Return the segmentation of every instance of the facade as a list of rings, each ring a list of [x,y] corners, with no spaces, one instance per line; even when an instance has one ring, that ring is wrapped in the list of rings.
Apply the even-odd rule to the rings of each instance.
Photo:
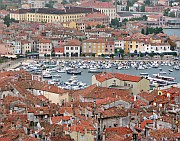
[[[106,43],[105,39],[89,39],[82,42],[82,54],[90,55],[95,54],[95,56],[101,55],[102,54],[106,54],[105,49],[105,45],[106,47],[105,43]]]
[[[107,2],[93,1],[87,1],[89,2],[85,2],[80,5],[82,7],[89,7],[94,8],[98,10],[102,13],[108,16],[109,16],[109,21],[110,21],[115,18],[116,18],[116,8],[113,4],[112,2]]]
[[[153,26],[162,26],[166,25],[166,21],[164,16],[162,15],[149,15],[147,20],[147,24]]]
[[[110,55],[110,54],[114,54],[115,50],[114,43],[114,41],[106,41],[105,46],[105,54]]]
[[[46,3],[45,4],[45,0],[28,0],[28,4],[32,5],[31,6],[31,8],[44,8]]]
[[[145,12],[163,12],[166,7],[166,6],[159,4],[158,5],[152,6],[146,6],[145,8]]]
[[[117,38],[114,42],[115,49],[123,49],[124,51],[124,45],[125,43],[123,38],[122,37],[118,37],[120,38]]]
[[[88,22],[97,22],[103,25],[107,25],[105,26],[109,25],[109,17],[107,15],[100,13],[91,13],[93,14],[88,14],[81,20],[86,22],[90,21]]]
[[[27,41],[28,40],[23,40],[22,42],[21,40],[22,53],[24,55],[27,53],[32,52],[31,42]]]
[[[52,8],[47,8],[29,9],[19,9],[10,13],[10,18],[14,18],[15,20],[22,21],[42,22],[54,23],[65,22],[72,21],[76,21],[83,17],[85,17],[86,14],[89,13],[97,12],[97,10],[93,10],[92,8],[88,8],[74,7],[65,7],[65,9],[64,10],[60,10]]]
[[[70,56],[68,57],[77,56],[79,57],[80,56],[81,42],[77,40],[73,39],[75,40],[71,40],[67,42],[64,46],[64,52],[65,56]]]
[[[39,55],[40,57],[44,57],[45,55],[49,55],[50,56],[51,55],[53,46],[51,41],[48,39],[41,39],[39,42],[39,47],[38,52],[39,50]]]
[[[141,92],[143,91],[148,92],[150,88],[149,85],[150,82],[147,79],[139,77],[140,76],[134,76],[125,74],[113,73],[100,73],[102,74],[97,74],[92,76],[92,84],[95,84],[102,87],[110,87],[114,86],[124,89],[131,89],[131,93],[132,95],[136,95]]]
[[[169,43],[163,43],[157,44],[159,43],[153,43],[155,44],[151,44],[151,49],[150,50],[151,52],[160,53],[173,52],[170,50],[170,46]]]

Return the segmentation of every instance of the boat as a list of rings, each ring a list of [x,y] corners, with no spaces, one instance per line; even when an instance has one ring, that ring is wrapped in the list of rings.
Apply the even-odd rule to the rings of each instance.
[[[67,74],[80,75],[81,75],[81,71],[80,71],[76,69],[71,69],[73,70],[67,70]]]
[[[173,69],[178,70],[180,69],[180,67],[177,65],[173,67]]]
[[[168,72],[163,71],[161,72],[158,73],[160,74],[166,74]]]
[[[163,80],[170,81],[174,82],[175,80],[175,78],[174,77],[164,76],[157,74],[153,74],[153,77]]]
[[[59,73],[65,73],[67,71],[64,69],[60,69],[56,71]]]
[[[140,70],[144,70],[144,67],[140,65],[137,69]]]
[[[173,72],[173,70],[171,69],[168,70],[169,72]]]
[[[43,75],[43,78],[52,78],[52,75],[47,73]]]
[[[57,74],[55,74],[51,76],[58,78],[61,78],[61,75]]]
[[[101,73],[102,71],[100,69],[96,68],[90,68],[88,71],[88,73]]]

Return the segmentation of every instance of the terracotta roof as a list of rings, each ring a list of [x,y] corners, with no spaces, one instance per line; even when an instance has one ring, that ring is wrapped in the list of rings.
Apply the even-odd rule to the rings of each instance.
[[[69,41],[63,46],[80,46],[81,44],[82,43],[78,40],[74,39]]]
[[[102,114],[102,118],[106,118],[119,117],[124,117],[128,116],[128,114],[127,110],[119,108],[113,107],[114,108],[110,108],[106,110],[105,110],[100,114]]]
[[[91,2],[93,1],[87,1],[89,2],[85,2],[78,6],[85,7],[101,8],[115,8],[115,7],[112,2],[105,2],[95,1]]]
[[[97,74],[95,75],[96,79],[100,82],[102,82],[109,79],[114,78],[116,78],[123,81],[124,81],[139,82],[142,78],[138,76],[129,75],[127,74],[113,73],[104,72],[100,74]]]

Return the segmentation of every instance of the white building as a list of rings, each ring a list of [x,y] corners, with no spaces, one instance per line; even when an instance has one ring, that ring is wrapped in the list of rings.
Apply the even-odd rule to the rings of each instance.
[[[64,52],[65,56],[70,56],[68,57],[74,56],[78,56],[79,58],[80,54],[81,42],[77,40],[71,40],[67,42],[64,46]]]
[[[114,41],[115,50],[116,49],[120,48],[118,49],[124,49],[125,44],[125,40],[124,42],[123,38],[119,37],[118,39]]]
[[[46,3],[45,0],[28,0],[28,4],[32,5],[31,6],[31,8],[44,8]]]
[[[151,44],[151,47],[150,52],[152,52],[152,51],[156,53],[161,53],[172,52],[170,49],[170,45],[167,43],[162,43],[158,44]]]

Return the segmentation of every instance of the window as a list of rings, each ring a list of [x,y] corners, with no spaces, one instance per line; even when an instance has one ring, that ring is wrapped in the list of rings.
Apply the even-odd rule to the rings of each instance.
[[[71,47],[71,50],[73,50],[73,47]]]
[[[66,47],[66,50],[69,50],[69,47]]]

